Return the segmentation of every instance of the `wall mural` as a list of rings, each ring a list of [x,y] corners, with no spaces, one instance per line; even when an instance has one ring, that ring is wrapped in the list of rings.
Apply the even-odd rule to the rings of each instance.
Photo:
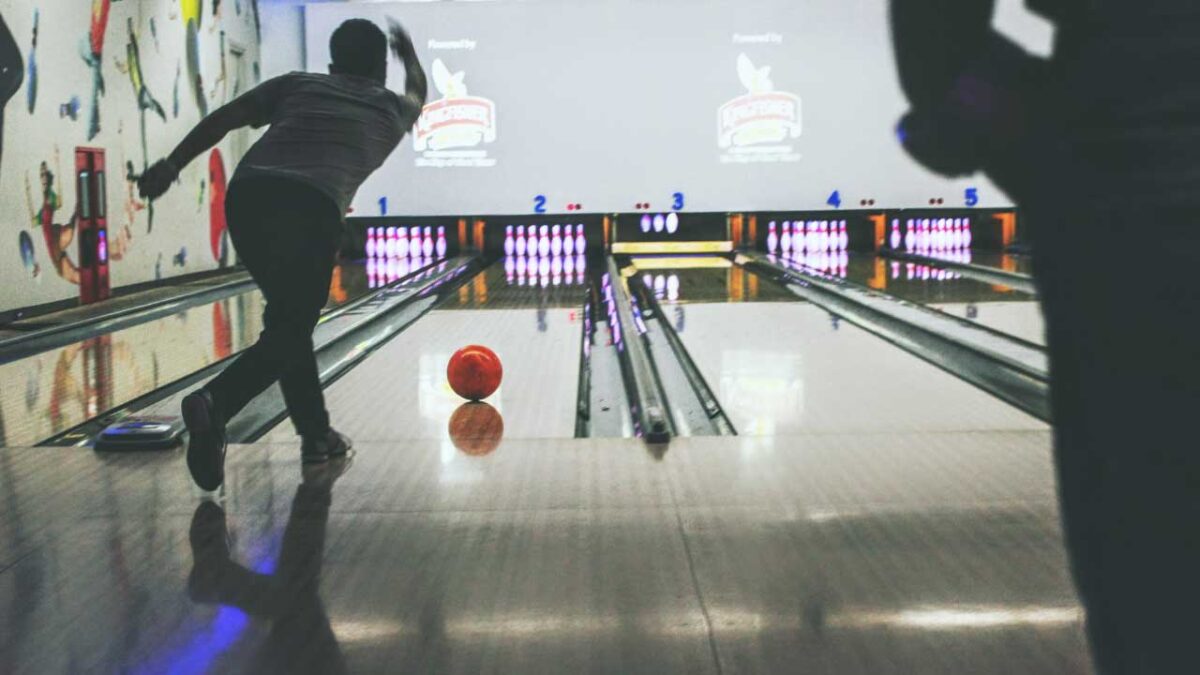
[[[228,178],[239,158],[229,154],[229,140],[182,171],[180,188],[151,203],[137,197],[136,176],[169,150],[204,115],[260,81],[259,68],[261,30],[257,0],[175,0],[92,0],[88,3],[51,0],[6,0],[0,13],[0,261],[0,312],[80,296],[80,263],[79,176],[73,162],[63,163],[63,154],[73,157],[77,149],[94,148],[108,152],[112,161],[102,197],[112,206],[105,234],[114,287],[234,264],[223,213]],[[197,250],[209,250],[213,257],[188,255]],[[105,48],[118,39],[117,53]],[[21,94],[21,103],[7,105]],[[234,49],[245,61],[230,56]]]
[[[102,59],[105,35],[111,6],[111,0],[93,0],[91,11],[91,23],[89,33],[81,51],[81,57],[91,72],[92,92],[89,116],[87,140],[93,140],[100,131],[99,99],[104,95],[105,87],[102,69],[103,63]]]

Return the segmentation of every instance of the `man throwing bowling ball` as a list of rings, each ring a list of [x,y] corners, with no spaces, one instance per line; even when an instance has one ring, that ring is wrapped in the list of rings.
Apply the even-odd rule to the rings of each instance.
[[[142,197],[157,198],[169,189],[183,167],[236,128],[270,126],[238,164],[227,193],[226,215],[233,244],[267,301],[261,338],[209,384],[183,398],[182,414],[189,433],[187,465],[196,484],[209,491],[224,483],[225,423],[255,397],[278,379],[294,426],[302,439],[302,462],[314,464],[347,454],[351,441],[331,428],[313,352],[312,334],[328,295],[343,218],[358,187],[387,158],[420,115],[427,95],[427,80],[408,35],[395,21],[389,22],[390,49],[405,67],[405,92],[401,96],[385,88],[389,38],[371,21],[355,19],[344,22],[331,36],[329,74],[292,73],[269,80],[204,118],[167,157],[150,167],[138,182]]]

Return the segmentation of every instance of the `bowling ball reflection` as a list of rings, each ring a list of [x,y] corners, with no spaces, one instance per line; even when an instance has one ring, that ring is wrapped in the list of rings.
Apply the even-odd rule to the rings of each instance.
[[[455,446],[463,453],[472,456],[484,456],[490,454],[499,446],[504,430],[503,418],[497,410],[488,403],[480,402],[469,402],[459,406],[450,417],[448,428],[450,437]]]

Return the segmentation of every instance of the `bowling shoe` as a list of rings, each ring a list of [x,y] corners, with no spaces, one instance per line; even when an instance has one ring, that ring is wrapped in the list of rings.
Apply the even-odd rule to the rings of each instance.
[[[311,437],[303,437],[301,451],[303,464],[323,463],[333,458],[344,457],[352,449],[353,443],[349,438],[331,428],[325,435]]]
[[[203,388],[186,396],[182,402],[182,415],[189,434],[189,442],[187,452],[187,465],[196,485],[207,491],[216,490],[224,481],[224,463],[227,446],[225,426],[225,422],[216,410],[211,393]]]

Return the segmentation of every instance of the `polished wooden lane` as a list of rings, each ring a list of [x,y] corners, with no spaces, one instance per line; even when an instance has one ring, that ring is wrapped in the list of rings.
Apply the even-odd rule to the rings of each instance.
[[[180,454],[101,456],[79,449],[8,449],[0,454],[0,663],[15,673],[100,672],[550,672],[1089,673],[1078,611],[1062,551],[1047,430],[801,434],[769,437],[676,439],[660,460],[635,440],[505,439],[490,454],[468,455],[433,439],[361,443],[352,465],[301,473],[295,443],[264,444],[231,448],[227,487],[217,507],[191,489]]]

